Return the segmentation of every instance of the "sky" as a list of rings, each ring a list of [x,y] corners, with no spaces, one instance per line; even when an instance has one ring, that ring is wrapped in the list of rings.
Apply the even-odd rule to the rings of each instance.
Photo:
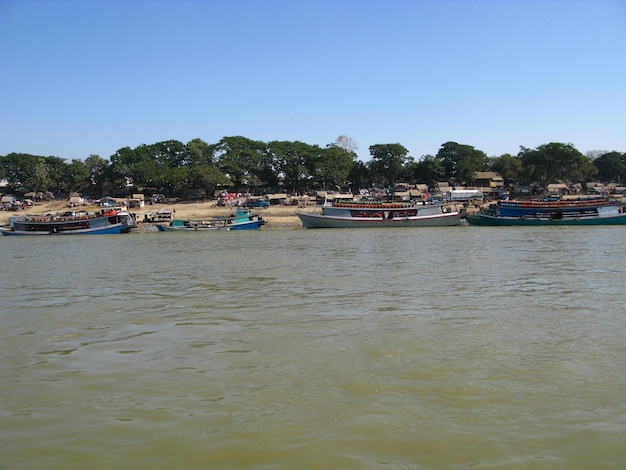
[[[626,152],[626,0],[85,0],[0,0],[0,156],[13,152],[82,160],[93,153],[107,159],[121,148],[173,139],[186,143],[196,138],[215,144],[224,136],[241,136],[266,142],[276,140],[299,141],[323,147],[345,134],[358,145],[357,155],[368,162],[370,145],[401,143],[415,160],[435,154],[446,141],[470,145],[492,157],[553,142],[570,143],[582,152],[603,150]]]

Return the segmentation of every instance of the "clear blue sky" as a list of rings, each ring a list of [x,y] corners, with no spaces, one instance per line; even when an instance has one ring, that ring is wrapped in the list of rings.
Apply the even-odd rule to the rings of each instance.
[[[626,0],[249,0],[150,0],[0,0],[0,155],[15,152],[83,159],[93,153],[108,159],[117,149],[173,139],[186,143],[195,137],[214,144],[225,136],[241,135],[255,140],[296,140],[324,146],[343,134],[357,142],[359,158],[369,160],[369,145],[400,142],[415,159],[434,153],[448,140],[471,145],[493,156],[518,153],[520,146],[532,148],[551,142],[572,143],[579,151],[608,150],[626,151]]]

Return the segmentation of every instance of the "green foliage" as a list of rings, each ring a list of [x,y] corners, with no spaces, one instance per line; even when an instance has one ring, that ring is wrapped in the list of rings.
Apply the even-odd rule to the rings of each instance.
[[[273,141],[268,144],[268,152],[272,158],[275,170],[284,180],[284,188],[289,191],[296,192],[306,191],[308,185],[308,181],[312,174],[315,168],[315,160],[321,149],[317,146],[312,146],[298,141],[294,142],[286,141]]]
[[[251,180],[256,179],[259,173],[258,169],[265,153],[265,145],[263,142],[251,140],[241,136],[223,137],[215,148],[218,156],[218,166],[223,173],[229,176],[234,187],[239,188],[250,185]]]
[[[411,183],[425,183],[432,186],[443,179],[470,186],[477,171],[496,170],[509,182],[546,185],[553,182],[587,182],[599,176],[603,181],[623,183],[626,178],[626,154],[615,152],[594,153],[595,161],[583,155],[570,144],[550,143],[534,149],[522,148],[517,156],[503,155],[489,159],[483,152],[469,145],[447,142],[442,145],[436,156],[426,155],[416,162],[401,144],[377,144],[369,147],[371,159],[367,162],[357,160],[355,141],[344,135],[323,148],[297,141],[274,141],[267,143],[238,136],[224,137],[216,144],[209,144],[200,139],[194,139],[185,144],[176,140],[120,148],[108,160],[92,154],[83,161],[76,159],[69,162],[57,157],[13,153],[0,157],[0,176],[7,179],[10,192],[46,191],[65,193],[76,191],[94,196],[124,192],[162,192],[172,195],[182,195],[202,192],[207,193],[228,186],[236,190],[249,190],[253,192],[269,189],[300,193],[316,189],[351,189],[355,191],[383,184],[390,188],[400,181]]]
[[[488,158],[485,153],[469,145],[465,145],[454,142],[446,142],[441,147],[436,156],[442,163],[446,172],[446,176],[457,184],[470,185],[473,183],[475,173],[478,171],[485,171],[488,167]]]
[[[316,170],[315,174],[317,178],[321,183],[323,188],[345,188],[347,184],[349,174],[355,163],[356,155],[345,148],[336,145],[330,144],[319,153],[319,157],[316,163]]]
[[[438,182],[443,180],[445,177],[445,169],[443,163],[437,158],[431,155],[427,155],[422,159],[415,163],[414,170],[412,177],[412,181],[417,181],[426,184],[430,187],[436,186]]]
[[[537,149],[530,149],[522,148],[519,154],[527,181],[539,183],[542,187],[546,187],[550,183],[558,181],[583,182],[595,175],[597,171],[589,158],[585,156],[570,144],[554,143],[540,145]]]
[[[354,163],[348,175],[348,183],[353,189],[364,188],[370,188],[374,185],[371,171],[370,170],[369,165],[359,160]]]
[[[598,171],[598,175],[601,180],[607,182],[616,182],[621,185],[626,179],[626,153],[623,154],[615,151],[604,154],[595,159],[593,162]]]
[[[380,177],[382,183],[391,187],[395,184],[402,173],[405,164],[407,160],[408,150],[397,142],[396,144],[379,144],[370,146],[369,149],[371,157],[370,168],[372,172]]]
[[[89,176],[89,192],[100,195],[104,193],[104,186],[109,165],[109,161],[104,159],[97,155],[93,154],[86,158],[84,164]]]
[[[523,166],[520,159],[509,154],[505,154],[501,156],[491,159],[491,171],[498,172],[503,177],[505,181],[516,182],[520,182],[523,177]]]

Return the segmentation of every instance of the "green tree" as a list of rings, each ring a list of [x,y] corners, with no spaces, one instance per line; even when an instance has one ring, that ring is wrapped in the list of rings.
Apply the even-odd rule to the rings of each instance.
[[[119,190],[125,189],[127,184],[131,184],[139,188],[153,188],[157,187],[158,173],[158,166],[150,146],[143,144],[133,149],[126,147],[119,149],[111,158],[110,175],[113,186]]]
[[[432,155],[425,155],[422,159],[416,162],[413,177],[414,181],[418,183],[423,183],[427,185],[431,188],[435,187],[445,176],[445,169],[442,162]]]
[[[84,193],[90,189],[90,176],[89,171],[86,166],[81,160],[73,159],[70,164],[66,165],[63,177],[65,186],[74,191]]]
[[[209,194],[218,187],[222,187],[227,185],[230,183],[230,179],[220,171],[218,167],[214,165],[204,164],[191,167],[187,182],[188,183],[187,188],[192,191],[196,192],[205,191]]]
[[[623,181],[626,181],[626,155],[616,151],[608,152],[596,158],[593,162],[598,171],[598,177],[605,182],[616,182],[621,185]]]
[[[477,171],[485,171],[488,167],[488,158],[485,153],[471,146],[449,141],[443,144],[439,150],[436,156],[442,163],[446,172],[446,177],[458,184],[472,185]]]
[[[393,187],[402,173],[404,165],[407,160],[408,150],[398,142],[394,144],[377,144],[369,147],[371,158],[369,165],[372,172],[376,175],[381,178],[381,182],[388,187]]]
[[[360,160],[357,160],[352,167],[348,175],[348,182],[353,188],[353,192],[357,189],[365,189],[373,187],[373,179],[371,171],[369,165]]]
[[[293,142],[289,141],[273,141],[268,144],[268,150],[272,156],[274,167],[277,172],[278,176],[283,178],[285,189],[296,193],[301,192],[306,190],[310,184],[312,161],[319,152],[319,147],[312,146],[298,141]]]
[[[319,157],[316,168],[316,177],[320,179],[322,188],[329,188],[334,187],[345,188],[348,180],[349,173],[355,162],[356,155],[352,152],[343,147],[338,146],[334,144],[330,144],[325,149],[320,150]]]
[[[255,141],[241,136],[223,137],[216,147],[219,169],[230,178],[233,184],[237,188],[241,188],[245,186],[251,186],[259,171],[260,164],[265,153],[266,147],[265,143],[259,141]]]
[[[26,187],[34,191],[46,191],[52,189],[57,191],[57,186],[50,177],[50,171],[45,159],[43,158],[39,158],[36,164],[32,167],[32,171],[27,175],[25,182]]]
[[[596,169],[590,159],[577,150],[572,144],[551,143],[540,146],[536,149],[529,149],[522,147],[518,156],[522,162],[526,176],[529,182],[535,182],[546,188],[548,184],[559,181],[582,182],[595,175]]]
[[[500,174],[506,182],[513,181],[518,182],[522,180],[523,176],[523,165],[521,160],[517,157],[508,154],[504,154],[499,157],[491,159],[491,170]]]
[[[181,142],[176,140],[168,140],[166,141],[158,142],[147,147],[148,152],[152,160],[159,165],[163,165],[172,168],[188,165],[190,160],[190,155],[188,147]]]
[[[187,146],[189,158],[188,164],[193,167],[201,165],[212,165],[215,161],[215,156],[216,146],[207,143],[201,139],[197,138],[187,143]]]
[[[11,192],[15,192],[19,189],[28,186],[28,189],[39,190],[31,187],[32,182],[33,172],[39,163],[44,157],[40,157],[28,154],[14,153],[9,153],[1,159],[4,176],[7,180]],[[46,186],[45,190],[50,189]]]
[[[67,175],[67,163],[65,163],[64,159],[57,157],[50,156],[48,157],[44,157],[44,161],[47,168],[48,176],[50,180],[49,185],[53,192],[67,192],[71,190],[71,181],[68,180]]]
[[[106,174],[106,171],[109,165],[109,161],[95,154],[90,154],[90,156],[86,158],[84,163],[89,175],[90,188],[89,191],[94,194],[91,196],[101,196],[103,193]]]

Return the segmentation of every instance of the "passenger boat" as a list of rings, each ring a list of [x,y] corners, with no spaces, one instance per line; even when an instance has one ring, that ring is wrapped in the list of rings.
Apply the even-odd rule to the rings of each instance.
[[[477,214],[471,215],[467,215],[466,219],[469,224],[480,226],[562,226],[591,225],[626,225],[626,213],[620,211],[618,206],[614,205],[602,205],[602,206],[582,208],[576,211],[560,209],[555,209],[550,212],[544,211],[532,213],[527,213],[516,216],[503,216],[498,214],[497,210],[485,210]]]
[[[73,211],[54,214],[40,215],[27,215],[16,217],[10,217],[7,225],[0,228],[1,233],[6,236],[23,235],[67,235],[90,234],[113,234],[126,233],[137,226],[135,217],[126,210],[118,207],[104,209],[96,213]]]
[[[592,211],[599,207],[611,206],[612,202],[606,197],[587,197],[569,198],[549,197],[529,200],[516,200],[498,201],[496,208],[497,215],[505,217],[518,217],[526,215],[543,214],[551,214],[560,211],[564,213],[575,213],[585,211]]]
[[[234,215],[223,217],[215,217],[207,219],[195,220],[185,220],[175,219],[167,225],[161,224],[156,224],[158,231],[196,231],[219,230],[256,230],[267,223],[262,217],[251,213],[253,212],[249,210],[238,209]]]
[[[452,226],[459,225],[461,220],[465,216],[464,212],[453,210],[451,206],[446,206],[438,204],[426,204],[416,205],[409,203],[386,203],[380,202],[374,203],[341,201],[343,202],[328,202],[318,206],[311,212],[295,211],[297,215],[305,228],[355,228],[368,227],[372,228],[389,227],[413,227]]]

